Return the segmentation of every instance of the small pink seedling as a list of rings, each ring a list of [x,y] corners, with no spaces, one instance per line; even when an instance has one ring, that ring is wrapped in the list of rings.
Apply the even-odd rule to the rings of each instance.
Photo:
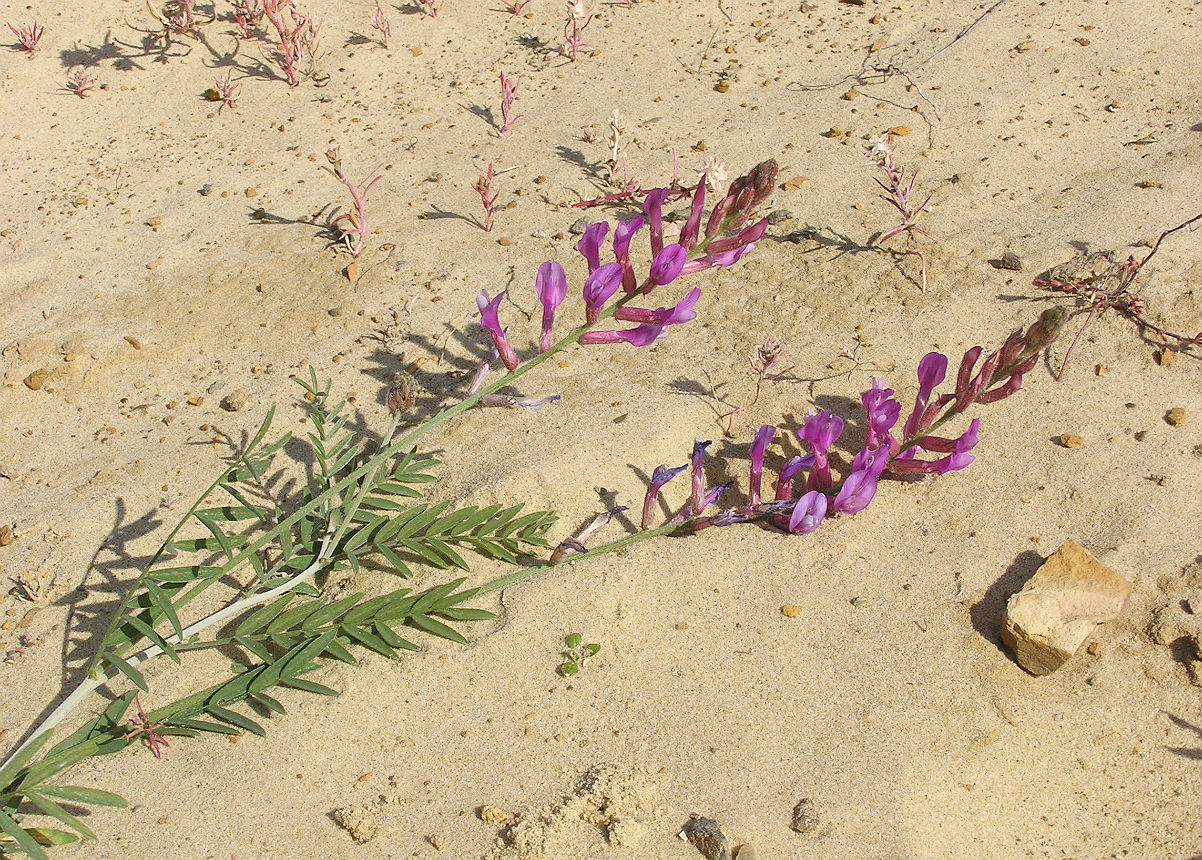
[[[502,4],[506,7],[505,10],[516,16],[522,14],[525,8],[532,0],[501,0]]]
[[[502,122],[499,133],[502,138],[506,137],[514,123],[521,118],[521,115],[511,115],[512,107],[516,98],[517,80],[513,78],[507,78],[502,71],[500,77],[501,95],[502,93],[501,106]]]
[[[736,415],[754,406],[758,402],[764,383],[778,381],[792,369],[791,358],[783,353],[785,343],[769,336],[765,342],[757,347],[749,361],[750,367],[756,377],[755,390],[750,401],[723,416],[726,421],[724,432],[727,437],[732,436],[733,420]]]
[[[63,88],[68,91],[82,98],[86,97],[87,93],[94,88],[98,77],[94,74],[90,74],[82,67],[76,67],[70,71]]]
[[[214,82],[214,88],[218,97],[217,99],[221,102],[218,111],[219,113],[226,105],[234,109],[240,90],[240,85],[232,82],[232,70],[227,70],[225,74],[216,78]]]
[[[440,3],[440,0],[418,0],[420,10],[427,17],[436,17]]]
[[[253,35],[253,31],[261,22],[264,16],[263,0],[230,0],[233,7],[235,22],[244,37],[249,38]]]
[[[591,22],[594,16],[587,8],[584,0],[568,0],[567,5],[568,18],[564,28],[565,45],[564,50],[570,61],[575,62],[580,51],[590,49],[591,45],[584,42],[581,37],[582,32]]]
[[[498,194],[492,192],[493,170],[494,166],[491,161],[487,167],[486,173],[479,176],[472,188],[479,194],[484,211],[484,218],[482,225],[485,232],[491,232],[493,213]]]
[[[23,26],[19,29],[14,27],[10,22],[5,24],[18,40],[18,44],[12,47],[16,50],[25,51],[29,57],[32,57],[35,50],[44,33],[44,27],[39,26],[35,20],[31,25]]]
[[[892,150],[892,134],[886,134],[872,139],[864,153],[868,160],[884,172],[885,180],[873,178],[885,193],[878,196],[897,210],[902,219],[900,223],[883,233],[877,241],[878,245],[903,232],[920,235],[937,242],[936,237],[916,225],[916,221],[926,208],[934,194],[928,194],[921,204],[913,205],[911,198],[918,173],[917,167],[907,176],[905,168],[896,162]],[[919,257],[921,268],[922,289],[925,293],[927,285],[927,270],[925,257],[919,250],[903,252],[912,253]]]
[[[162,758],[162,748],[171,746],[159,731],[164,723],[150,721],[149,716],[141,706],[139,697],[135,694],[135,706],[138,714],[130,720],[131,730],[122,737],[126,740],[142,737],[156,758]]]
[[[337,241],[345,243],[353,258],[357,258],[362,250],[366,234],[365,200],[368,194],[381,177],[379,165],[375,168],[357,185],[351,182],[344,173],[341,166],[340,151],[339,147],[330,147],[325,154],[331,166],[323,167],[345,186],[350,194],[354,205],[354,211],[343,214],[332,221],[330,225],[335,226],[346,220],[349,226],[339,226],[340,234]]]
[[[381,6],[378,0],[377,1],[375,11],[370,22],[370,26],[381,34],[380,43],[386,50],[389,46],[389,41],[391,30],[390,23]]]
[[[273,26],[280,42],[263,51],[284,73],[291,87],[298,85],[300,72],[297,65],[303,56],[308,56],[311,66],[316,57],[318,32],[322,23],[318,17],[301,15],[292,4],[292,0],[263,0],[263,14]],[[285,9],[290,19],[286,21],[284,17]]]

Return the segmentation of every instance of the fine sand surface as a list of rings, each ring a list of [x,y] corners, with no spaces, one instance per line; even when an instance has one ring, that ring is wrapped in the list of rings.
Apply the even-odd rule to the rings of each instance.
[[[1142,257],[1158,234],[1196,215],[1201,182],[1200,13],[1197,2],[842,2],[654,0],[599,5],[575,64],[562,57],[563,3],[534,0],[515,18],[496,0],[446,0],[436,18],[390,3],[391,48],[375,43],[368,1],[294,0],[322,17],[320,77],[291,88],[234,29],[226,2],[196,38],[153,39],[154,20],[139,1],[0,3],[0,21],[46,25],[36,56],[0,50],[0,374],[0,517],[16,538],[1,549],[0,748],[9,749],[77,676],[104,608],[274,403],[278,428],[306,432],[291,375],[311,365],[376,433],[388,422],[383,397],[392,374],[417,359],[427,402],[461,393],[485,346],[474,296],[512,287],[501,315],[525,355],[538,336],[534,273],[544,259],[563,262],[573,289],[560,315],[576,320],[585,268],[570,229],[578,219],[630,218],[630,208],[569,208],[604,191],[607,117],[621,110],[625,169],[646,187],[695,176],[707,156],[726,162],[732,178],[767,157],[781,164],[770,232],[739,265],[682,279],[658,305],[700,286],[699,318],[651,348],[577,347],[522,380],[522,395],[563,394],[542,411],[476,410],[426,441],[444,464],[435,496],[476,504],[519,501],[559,512],[556,543],[613,502],[637,508],[653,467],[685,462],[694,438],[715,440],[708,479],[747,488],[746,442],[763,422],[793,428],[808,409],[833,408],[852,426],[835,466],[844,470],[862,435],[858,396],[879,375],[909,404],[921,355],[994,345],[1045,308],[1074,301],[1031,285],[1037,275],[1087,250]],[[468,647],[423,637],[423,653],[325,668],[315,678],[342,692],[335,700],[282,691],[288,715],[267,720],[268,737],[178,739],[159,761],[141,746],[76,767],[68,782],[123,793],[131,807],[88,816],[99,841],[54,850],[54,857],[700,857],[677,833],[697,813],[764,857],[1197,857],[1202,720],[1183,645],[1148,632],[1200,589],[1199,363],[1194,352],[1163,361],[1130,321],[1108,312],[1081,338],[1061,382],[1041,364],[1014,398],[983,408],[975,464],[945,477],[883,482],[869,509],[798,537],[746,526],[644,543],[624,553],[561,568],[475,602],[500,616],[468,627]],[[1060,671],[1038,679],[1020,669],[997,635],[1004,602],[1064,540],[1077,541],[1134,585],[1126,610]],[[867,137],[894,127],[897,159],[920,170],[915,195],[935,195],[920,224],[937,237],[890,240],[925,254],[930,287],[921,292],[919,258],[872,248],[872,238],[895,223],[862,153]],[[1136,282],[1151,321],[1189,335],[1201,328],[1199,233],[1184,230],[1168,238]],[[353,180],[382,164],[354,282],[324,223],[346,192],[320,168],[332,143]],[[748,354],[769,335],[785,341],[793,367],[723,434],[717,415],[752,398]],[[147,668],[153,707],[220,679],[225,663],[198,661],[182,672],[166,661]],[[565,633],[600,643],[601,653],[570,681],[556,674]],[[499,71],[519,79],[516,126],[499,139]],[[491,161],[499,200],[491,234],[471,185]],[[235,108],[219,111],[202,94],[227,67],[242,90]],[[97,75],[97,88],[81,99],[60,89],[72,66]],[[397,581],[366,572],[346,587],[379,592]],[[817,820],[808,834],[789,829],[802,798]],[[1085,316],[1076,316],[1050,358],[1055,368]],[[503,566],[480,562],[472,582],[498,576]],[[219,403],[240,390],[248,402],[232,413]],[[665,490],[674,507],[686,497],[681,478]],[[419,587],[450,575],[419,570]],[[994,267],[1010,251],[1022,270]]]

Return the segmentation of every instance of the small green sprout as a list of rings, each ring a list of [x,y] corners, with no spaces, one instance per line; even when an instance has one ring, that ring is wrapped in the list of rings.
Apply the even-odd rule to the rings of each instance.
[[[565,637],[566,650],[565,655],[567,659],[558,667],[558,672],[565,677],[573,676],[579,673],[580,669],[590,659],[600,651],[600,645],[596,643],[583,644],[583,637],[577,633],[572,633]]]

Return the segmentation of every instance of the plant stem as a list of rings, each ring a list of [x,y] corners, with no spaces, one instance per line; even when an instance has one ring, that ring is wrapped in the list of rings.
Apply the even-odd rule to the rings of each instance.
[[[329,527],[316,558],[307,568],[270,590],[238,600],[183,629],[183,636],[164,637],[170,643],[183,641],[220,622],[288,593],[314,576],[328,562],[332,548],[336,547],[363,499],[373,487],[377,473],[390,458],[413,447],[417,441],[478,404],[485,397],[509,385],[576,342],[586,332],[614,314],[615,309],[644,294],[641,287],[603,309],[596,323],[579,325],[544,352],[539,353],[463,400],[442,410],[396,440],[392,439],[401,422],[401,412],[393,417],[380,449],[370,458],[247,545],[223,566],[230,572],[293,527],[297,522],[327,506],[333,498],[359,483],[359,490],[337,528]],[[106,638],[117,628],[145,576],[145,571],[136,584],[123,596],[83,680],[0,764],[6,764],[36,739],[63,722],[91,693],[113,679],[99,670]],[[612,552],[652,537],[669,534],[682,528],[679,523],[625,537],[587,552],[581,558]],[[150,568],[166,551],[172,539],[236,466],[230,466],[206,490],[173,529],[145,570]],[[482,585],[480,594],[529,578],[548,566],[530,567]],[[137,654],[124,658],[131,667],[137,666],[163,653],[161,647],[152,644]],[[702,255],[713,237],[708,237],[688,252],[689,260]]]

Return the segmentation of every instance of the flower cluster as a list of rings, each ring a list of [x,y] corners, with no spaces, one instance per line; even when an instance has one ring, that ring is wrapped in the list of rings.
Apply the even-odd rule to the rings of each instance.
[[[789,458],[780,466],[773,501],[762,501],[763,468],[767,452],[778,431],[770,424],[758,428],[749,449],[750,469],[747,505],[702,518],[701,514],[727,485],[705,493],[701,465],[707,443],[695,443],[692,460],[693,487],[687,511],[691,529],[765,520],[796,535],[814,532],[828,516],[859,513],[871,503],[883,474],[941,474],[966,468],[975,459],[971,453],[978,441],[979,419],[974,418],[963,433],[954,438],[935,435],[936,430],[975,403],[985,404],[1000,400],[1021,389],[1023,376],[1035,367],[1041,352],[1055,340],[1067,319],[1067,312],[1057,307],[1044,312],[1036,323],[1013,334],[977,367],[983,351],[979,346],[969,349],[961,360],[954,391],[935,396],[936,389],[945,379],[949,359],[936,351],[928,354],[918,363],[918,391],[898,441],[892,432],[902,414],[901,403],[879,378],[860,397],[865,413],[865,444],[854,456],[849,473],[838,484],[833,477],[828,453],[844,431],[845,421],[830,410],[808,413],[794,434],[810,453]],[[650,529],[658,496],[664,485],[688,465],[672,469],[662,466],[655,469],[644,501],[642,529]],[[802,470],[808,470],[802,494],[794,499],[793,481]],[[923,454],[943,455],[931,460]],[[673,522],[684,522],[680,514]]]
[[[629,301],[671,284],[680,277],[718,266],[728,268],[752,250],[767,228],[766,218],[747,226],[756,207],[771,195],[777,171],[776,161],[768,160],[732,183],[728,192],[712,210],[702,230],[707,184],[704,174],[694,192],[689,215],[676,241],[665,245],[663,206],[671,190],[662,187],[647,193],[642,213],[613,227],[610,248],[614,261],[602,263],[602,252],[612,228],[605,220],[588,225],[576,246],[589,269],[582,288],[586,325],[574,335],[577,342],[587,345],[626,343],[640,348],[666,336],[668,327],[693,321],[701,291],[695,288],[669,307],[650,308],[630,306]],[[539,353],[552,349],[552,334],[556,311],[567,296],[567,276],[562,264],[550,260],[539,267],[535,282],[536,293],[543,308]],[[511,372],[518,368],[520,361],[498,316],[505,291],[492,298],[483,290],[477,298],[482,326],[489,332],[500,359]],[[632,240],[647,226],[652,260],[644,277],[638,273],[631,259]],[[630,328],[607,330],[593,328],[604,318],[609,317],[634,325]]]

